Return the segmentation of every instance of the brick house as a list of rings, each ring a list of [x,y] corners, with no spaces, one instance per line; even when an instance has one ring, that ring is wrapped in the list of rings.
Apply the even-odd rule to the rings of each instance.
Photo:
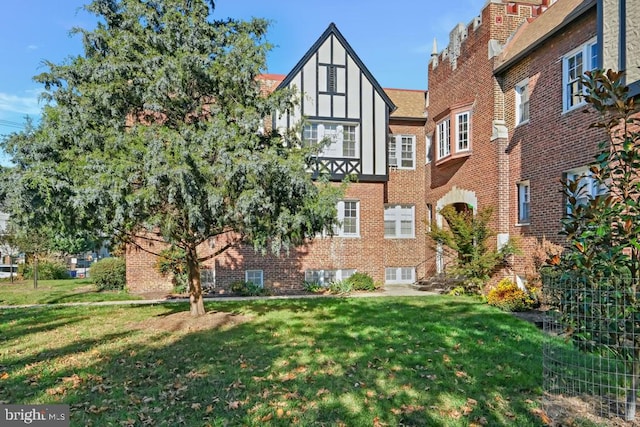
[[[279,293],[302,288],[304,280],[326,282],[343,279],[356,271],[368,273],[376,282],[391,285],[399,283],[413,283],[418,275],[424,276],[425,212],[423,183],[427,151],[425,147],[425,92],[420,90],[382,89],[378,83],[334,24],[331,24],[288,75],[262,75],[261,81],[265,91],[288,87],[298,89],[300,102],[295,110],[277,113],[266,126],[289,129],[300,124],[303,117],[302,139],[308,143],[317,143],[327,138],[331,141],[319,155],[310,173],[329,172],[330,180],[339,183],[348,175],[357,176],[357,181],[348,185],[344,199],[336,206],[342,224],[334,237],[319,237],[297,248],[288,255],[277,256],[256,254],[250,246],[234,247],[203,265],[202,283],[224,293],[234,281],[250,281]],[[127,253],[127,280],[129,288],[134,291],[171,290],[169,278],[160,276],[154,269],[155,256],[130,247]],[[212,249],[204,245],[199,250],[203,254]]]

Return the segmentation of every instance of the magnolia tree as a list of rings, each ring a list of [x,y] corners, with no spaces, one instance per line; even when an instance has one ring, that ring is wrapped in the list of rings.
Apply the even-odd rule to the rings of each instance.
[[[332,226],[336,220],[335,204],[341,188],[311,181],[307,166],[317,147],[302,147],[294,134],[279,135],[276,131],[261,131],[264,120],[272,114],[293,108],[295,100],[291,92],[284,90],[264,95],[256,77],[264,70],[270,45],[266,40],[267,20],[243,21],[213,18],[213,3],[202,0],[95,0],[84,8],[99,18],[95,30],[74,29],[84,40],[84,54],[59,64],[45,63],[48,70],[34,79],[45,85],[47,102],[40,125],[3,141],[16,166],[6,171],[6,194],[11,213],[26,224],[37,219],[66,230],[93,229],[134,242],[143,237],[185,250],[192,315],[204,314],[199,266],[205,259],[197,251],[198,246],[223,233],[227,238],[208,257],[216,256],[237,243],[251,244],[257,251],[279,253]]]
[[[606,130],[607,138],[599,144],[599,152],[585,179],[570,180],[563,184],[569,213],[562,223],[562,233],[567,236],[567,247],[563,255],[552,260],[561,276],[558,281],[572,284],[556,298],[563,319],[571,328],[571,337],[582,349],[614,355],[622,362],[628,364],[631,379],[628,389],[625,416],[629,421],[635,418],[640,372],[640,306],[638,302],[638,283],[640,272],[640,135],[640,120],[634,98],[629,96],[621,74],[610,71],[597,70],[587,73],[583,81],[588,93],[587,101],[599,114],[600,119],[591,126]],[[595,195],[585,187],[594,184],[604,190]]]

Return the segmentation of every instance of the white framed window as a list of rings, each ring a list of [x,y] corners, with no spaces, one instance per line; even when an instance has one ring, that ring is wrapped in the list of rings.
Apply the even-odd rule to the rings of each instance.
[[[336,235],[343,237],[359,237],[360,233],[359,226],[359,201],[347,200],[337,202],[337,208],[339,225],[334,231]]]
[[[529,83],[528,78],[518,84],[515,88],[516,108],[516,125],[527,123],[529,120]]]
[[[427,232],[431,232],[432,221],[433,215],[433,205],[427,202],[426,207],[426,222]]]
[[[245,273],[245,282],[254,284],[256,286],[263,287],[263,270],[246,270]]]
[[[328,144],[322,148],[321,155],[327,157],[336,157],[359,158],[359,131],[358,126],[354,124],[329,122],[331,123],[319,122],[312,122],[304,125],[302,133],[303,143],[308,145],[323,142]]]
[[[470,112],[463,112],[456,114],[456,152],[468,151],[470,147]]]
[[[416,139],[415,135],[389,135],[389,166],[396,167],[399,169],[415,169],[415,153]]]
[[[598,63],[597,50],[598,50],[595,38],[588,42],[564,56],[562,61],[563,71],[563,111],[568,111],[585,104],[583,83],[580,81],[585,71],[589,71],[597,67]]]
[[[518,224],[528,224],[530,221],[530,181],[522,181],[517,184],[518,190]]]
[[[432,160],[432,136],[427,134],[426,139],[426,154],[425,159],[426,159],[425,163],[427,164],[431,162]]]
[[[594,177],[588,166],[568,170],[566,176],[567,182],[577,182],[576,192],[572,195],[576,198],[576,205],[587,205],[589,201],[599,195],[607,194],[608,190],[606,186],[599,183]],[[569,203],[567,203],[566,211],[569,215],[571,212],[571,207]]]
[[[385,284],[410,284],[415,282],[415,267],[385,267]]]
[[[450,155],[451,150],[450,141],[450,121],[448,118],[438,123],[437,128],[438,152],[438,159],[440,159]]]
[[[305,271],[305,281],[319,284],[328,286],[332,282],[344,280],[348,278],[356,272],[356,269],[309,269]]]
[[[415,207],[412,205],[386,205],[384,213],[384,234],[385,238],[415,238]]]

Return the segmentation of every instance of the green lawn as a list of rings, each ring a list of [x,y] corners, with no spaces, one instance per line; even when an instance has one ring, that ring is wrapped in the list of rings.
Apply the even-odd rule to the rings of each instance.
[[[46,304],[51,304],[73,302],[85,302],[108,301],[127,300],[140,299],[140,297],[129,294],[125,292],[98,292],[90,279],[69,279],[67,280],[42,280],[38,281],[38,288],[34,290],[33,281],[16,281],[12,284],[9,280],[0,282],[0,305]]]
[[[147,306],[74,307],[15,309],[0,311],[0,403],[70,403],[72,426],[177,425],[269,425],[386,426],[409,425],[448,426],[544,426],[539,410],[542,379],[542,341],[547,338],[532,325],[471,299],[448,297],[413,297],[409,298],[336,298],[207,303],[207,310],[249,316],[249,321],[225,324],[220,328],[193,332],[138,328],[189,308],[186,304]]]

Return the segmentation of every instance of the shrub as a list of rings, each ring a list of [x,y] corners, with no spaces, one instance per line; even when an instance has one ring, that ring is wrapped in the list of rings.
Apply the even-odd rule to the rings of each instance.
[[[267,295],[268,291],[262,287],[257,285],[252,282],[236,281],[231,284],[231,291],[242,296],[258,296]]]
[[[69,279],[70,277],[66,265],[62,262],[46,260],[40,260],[38,263],[38,280],[46,280]],[[33,264],[20,264],[18,274],[25,279],[32,279],[34,274],[33,268]]]
[[[336,294],[343,294],[351,292],[353,289],[353,287],[350,281],[346,280],[342,280],[338,281],[335,281],[330,283],[329,288],[330,292]]]
[[[519,288],[510,278],[503,278],[497,285],[497,286],[489,291],[487,298],[488,303],[493,306],[497,307],[504,311],[512,312],[517,311],[524,311],[532,308],[535,301],[531,297],[528,292]]]
[[[306,291],[314,293],[319,293],[324,292],[327,288],[327,286],[323,286],[323,285],[317,282],[313,281],[304,281],[303,283],[303,287]]]
[[[121,290],[125,289],[126,283],[126,270],[125,261],[121,258],[111,257],[109,258],[105,258],[94,263],[91,267],[91,278],[99,291],[112,290]]]
[[[345,280],[349,282],[353,290],[373,291],[377,289],[376,288],[374,281],[372,277],[365,273],[356,272]]]

